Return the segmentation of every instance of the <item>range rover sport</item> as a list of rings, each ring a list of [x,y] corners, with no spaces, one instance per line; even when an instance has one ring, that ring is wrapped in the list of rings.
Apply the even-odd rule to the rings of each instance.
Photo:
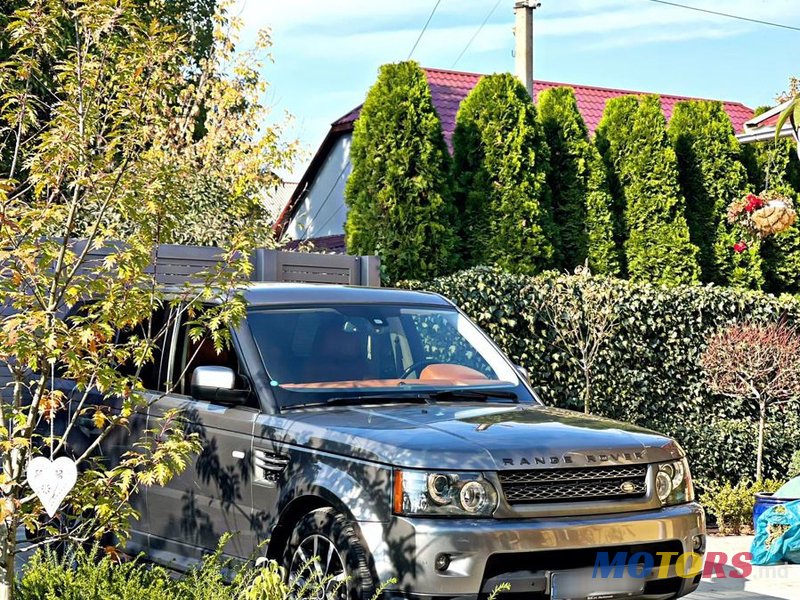
[[[142,519],[135,524],[129,548],[164,564],[184,568],[215,548],[223,532],[237,531],[224,550],[229,556],[247,559],[260,547],[295,577],[314,555],[328,582],[331,597],[368,600],[382,581],[397,580],[385,590],[384,598],[480,598],[505,581],[517,597],[559,600],[579,598],[676,598],[696,589],[700,575],[687,577],[676,568],[681,554],[705,550],[705,523],[702,508],[696,504],[684,451],[673,440],[635,426],[545,406],[538,400],[525,375],[450,301],[431,293],[369,288],[290,284],[253,284],[244,292],[250,307],[228,350],[218,355],[204,339],[193,343],[180,326],[154,367],[153,386],[186,372],[174,391],[151,406],[149,418],[175,408],[184,409],[191,428],[200,434],[204,449],[191,467],[164,488],[149,488],[138,501]],[[665,565],[637,576],[624,568],[618,577],[597,577],[598,554],[619,554],[667,556]]]

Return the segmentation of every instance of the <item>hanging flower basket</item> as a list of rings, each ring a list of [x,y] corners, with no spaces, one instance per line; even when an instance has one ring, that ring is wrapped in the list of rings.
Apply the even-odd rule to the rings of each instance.
[[[749,194],[745,197],[732,203],[728,210],[728,223],[740,225],[752,241],[759,240],[783,232],[794,224],[798,217],[791,199],[771,191],[765,191],[759,195]],[[745,251],[748,247],[747,240],[741,240],[733,246],[735,252],[740,253]]]

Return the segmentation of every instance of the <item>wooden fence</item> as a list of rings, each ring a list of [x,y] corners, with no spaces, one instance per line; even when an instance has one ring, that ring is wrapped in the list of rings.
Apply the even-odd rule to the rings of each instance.
[[[321,283],[379,287],[380,283],[380,262],[377,256],[352,256],[333,254],[315,254],[265,249],[257,249],[250,258],[254,266],[252,280],[262,282]],[[165,244],[159,246],[156,258],[149,270],[156,272],[156,280],[163,285],[177,285],[192,281],[198,274],[207,273],[223,259],[218,248]],[[90,251],[87,257],[87,266],[102,260],[114,249],[102,249]],[[80,253],[80,242],[73,250]]]

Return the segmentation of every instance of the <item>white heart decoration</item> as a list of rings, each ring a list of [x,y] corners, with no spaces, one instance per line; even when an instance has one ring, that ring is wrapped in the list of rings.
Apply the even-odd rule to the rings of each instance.
[[[54,461],[42,456],[38,456],[30,460],[27,469],[27,479],[28,483],[43,505],[48,515],[52,518],[67,495],[75,485],[77,478],[77,468],[75,462],[71,458],[64,456],[58,458]]]

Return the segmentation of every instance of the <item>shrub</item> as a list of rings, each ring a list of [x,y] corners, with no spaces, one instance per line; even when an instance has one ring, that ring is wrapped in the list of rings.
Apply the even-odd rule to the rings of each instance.
[[[427,277],[451,271],[456,257],[449,153],[444,139],[439,118],[433,106],[425,74],[417,63],[410,61],[382,66],[377,80],[370,90],[354,129],[351,151],[353,170],[347,182],[345,194],[349,209],[345,225],[346,243],[351,254],[378,254],[381,258],[387,280],[392,281],[411,275]]]
[[[613,227],[613,198],[610,192],[603,163],[598,150],[589,138],[588,129],[579,111],[573,88],[559,87],[543,91],[538,97],[539,112],[550,151],[550,166],[548,182],[552,194],[553,214],[559,230],[559,248],[560,268],[570,272],[587,261],[592,273],[618,275],[620,268]]]
[[[790,463],[787,475],[789,479],[793,479],[800,476],[800,449],[793,454],[792,459]]]
[[[536,117],[536,110],[524,86],[509,73],[483,77],[462,103],[458,112],[453,142],[458,206],[463,215],[462,238],[465,261],[468,265],[494,263],[510,271],[536,273],[553,265],[555,234],[546,179],[549,155],[541,126]]]
[[[714,394],[708,387],[699,361],[711,334],[731,324],[747,320],[765,323],[785,318],[788,324],[800,324],[800,301],[788,297],[778,298],[759,292],[740,289],[693,286],[668,287],[603,277],[570,277],[549,273],[534,277],[507,274],[497,269],[479,267],[427,282],[405,282],[408,287],[428,289],[451,298],[517,362],[528,369],[534,386],[546,404],[578,410],[583,410],[584,375],[579,364],[561,350],[542,310],[553,297],[552,287],[600,286],[615,308],[616,323],[614,332],[599,351],[592,370],[592,412],[647,427],[676,438],[688,453],[694,475],[702,481],[738,481],[744,477],[755,478],[755,465],[742,460],[755,455],[758,412],[754,406]],[[800,415],[785,404],[770,407],[770,424],[766,429],[764,477],[783,477],[793,452],[800,447]]]
[[[732,486],[728,481],[723,485],[712,485],[700,496],[700,501],[715,518],[721,534],[738,535],[751,532],[753,528],[753,511],[755,500],[755,494],[759,492],[776,492],[781,486],[783,482],[772,480],[766,480],[761,482],[753,483],[747,480],[743,480]]]
[[[135,560],[121,563],[113,556],[103,554],[96,549],[89,551],[83,549],[71,550],[60,557],[50,549],[38,550],[24,566],[16,588],[16,600],[282,600],[295,597],[313,598],[326,582],[318,577],[286,584],[282,570],[273,560],[259,565],[235,563],[228,559],[223,559],[221,549],[230,536],[225,536],[215,552],[206,556],[201,564],[177,578],[167,569]]]
[[[747,172],[741,161],[741,145],[735,138],[733,126],[719,101],[694,100],[677,103],[669,127],[669,134],[674,146],[678,161],[681,190],[686,199],[686,216],[692,242],[699,248],[699,260],[703,281],[725,285],[730,284],[759,289],[763,282],[759,244],[752,244],[744,253],[735,253],[732,246],[744,236],[741,228],[727,224],[727,209],[731,202],[744,196],[748,189]]]

